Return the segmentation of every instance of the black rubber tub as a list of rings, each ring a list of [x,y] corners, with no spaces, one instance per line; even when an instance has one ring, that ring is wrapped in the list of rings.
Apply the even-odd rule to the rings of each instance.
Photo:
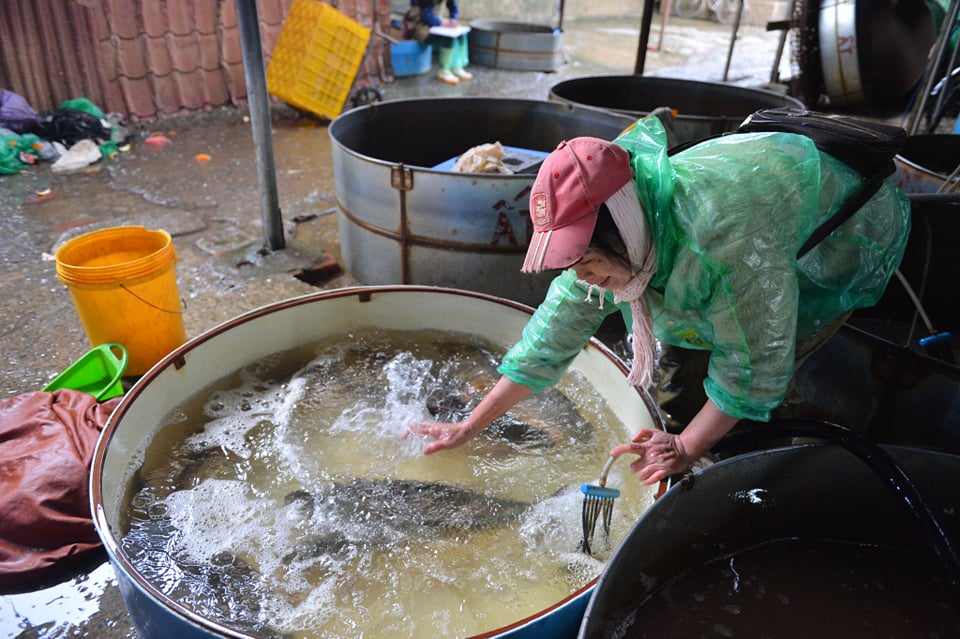
[[[678,79],[629,75],[599,75],[574,78],[560,82],[551,87],[549,100],[603,109],[637,117],[647,114],[661,107],[667,107],[676,113],[674,126],[677,142],[684,142],[735,129],[750,114],[760,109],[779,107],[803,108],[803,103],[792,97],[767,90],[735,86],[726,84]]]
[[[953,551],[960,534],[955,479],[960,471],[960,457],[925,450],[893,447],[881,449],[899,466],[924,506],[928,506],[942,534],[929,532],[930,519],[916,514],[905,502],[914,493],[899,494],[876,459],[866,463],[840,444],[822,443],[767,450],[731,457],[672,487],[641,517],[606,567],[589,602],[578,638],[715,636],[805,638],[818,636],[883,637],[957,636],[960,624],[954,560],[944,560],[937,550]],[[848,560],[857,569],[845,571]]]

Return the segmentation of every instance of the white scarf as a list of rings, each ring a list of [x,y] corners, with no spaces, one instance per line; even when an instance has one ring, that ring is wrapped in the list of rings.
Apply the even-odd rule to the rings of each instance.
[[[643,294],[656,268],[656,252],[649,234],[646,218],[642,211],[632,181],[608,199],[606,203],[616,226],[626,247],[631,266],[636,273],[625,286],[613,291],[615,302],[629,301],[633,318],[632,333],[633,362],[627,380],[632,385],[648,388],[652,383],[655,360],[655,342],[653,333],[651,312]]]

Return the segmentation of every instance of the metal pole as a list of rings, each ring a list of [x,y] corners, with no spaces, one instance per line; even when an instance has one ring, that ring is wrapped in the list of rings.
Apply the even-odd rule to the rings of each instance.
[[[907,194],[908,200],[912,203],[932,203],[937,204],[960,203],[960,191],[953,193],[913,193]]]
[[[920,98],[911,112],[906,129],[909,135],[916,135],[920,126],[920,121],[936,78],[936,74],[942,63],[952,30],[956,23],[958,12],[958,0],[952,0],[943,23],[942,30],[934,46],[934,50],[921,85]],[[947,69],[948,76],[951,70]]]
[[[776,54],[774,60],[770,78],[770,84],[780,84],[780,74],[779,69],[791,24],[795,10],[795,0],[790,0],[787,9],[787,19],[779,23],[767,23],[767,32],[774,28],[779,28],[780,32]]]
[[[744,0],[738,0],[737,12],[732,29],[731,39],[722,80],[723,82],[727,82],[735,43],[738,37],[738,33],[744,5]]]
[[[236,0],[249,108],[258,166],[258,184],[261,201],[261,214],[266,249],[277,250],[285,248],[282,219],[278,199],[270,122],[270,114],[256,0]]]
[[[635,75],[639,76],[643,75],[645,60],[649,39],[652,21],[654,5],[654,0],[644,0],[644,4],[642,16],[642,20],[634,73]]]

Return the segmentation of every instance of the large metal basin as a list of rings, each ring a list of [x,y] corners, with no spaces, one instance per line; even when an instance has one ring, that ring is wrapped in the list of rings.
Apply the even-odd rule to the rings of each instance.
[[[678,79],[627,75],[598,75],[569,79],[558,83],[551,87],[549,99],[564,103],[598,108],[637,117],[647,114],[661,107],[668,107],[676,113],[674,128],[676,139],[672,142],[686,142],[735,129],[747,116],[760,109],[779,107],[803,108],[803,103],[792,97],[766,90],[733,86],[725,84]]]
[[[274,355],[364,327],[406,330],[455,329],[507,346],[516,340],[533,310],[517,303],[473,292],[426,287],[396,286],[340,289],[287,300],[257,309],[224,323],[187,342],[158,363],[133,386],[106,425],[93,458],[90,492],[94,522],[117,574],[119,589],[140,637],[144,639],[250,637],[198,615],[159,590],[139,572],[121,546],[121,506],[127,484],[146,445],[163,426],[166,413],[234,371]],[[655,405],[648,395],[625,384],[626,368],[602,343],[593,339],[573,363],[573,369],[583,373],[627,430],[622,436],[627,439],[637,427],[654,426]],[[483,629],[488,637],[574,637],[593,586],[592,582],[533,617],[517,621],[508,628]]]
[[[849,107],[889,105],[903,100],[921,79],[928,62],[928,55],[936,37],[936,29],[929,5],[923,0],[902,0],[894,4],[883,0],[821,0],[817,30],[824,89],[832,104]]]
[[[474,98],[400,100],[377,103],[342,114],[329,125],[338,202],[340,242],[345,267],[364,285],[423,284],[474,290],[535,305],[542,300],[551,275],[530,276],[519,273],[532,230],[528,210],[528,200],[537,165],[512,175],[454,173],[438,166],[480,144],[496,142],[545,156],[563,139],[587,135],[611,139],[633,122],[630,117],[546,101]]]
[[[517,22],[479,19],[470,21],[471,30],[469,34],[470,56],[471,63],[505,69],[554,72],[558,70],[562,63],[562,30],[545,25]]]
[[[689,483],[676,484],[645,512],[608,563],[591,598],[579,634],[580,639],[637,636],[638,627],[648,636],[677,636],[677,628],[663,624],[664,615],[645,615],[647,597],[704,563],[724,557],[734,577],[715,588],[736,590],[741,584],[748,593],[756,592],[756,583],[768,583],[745,566],[740,584],[736,554],[778,540],[827,540],[882,547],[912,549],[938,567],[936,548],[941,547],[924,528],[926,520],[913,516],[901,497],[896,495],[882,473],[877,473],[840,445],[828,444],[793,447],[741,455],[710,466]],[[954,479],[960,471],[960,457],[907,448],[892,448],[887,450],[907,475],[955,545],[960,539],[960,519],[955,515],[956,497]],[[737,632],[738,625],[757,623],[746,609],[741,616],[733,596],[726,607],[705,618],[708,610],[683,609],[689,620],[703,621],[704,632],[718,636],[768,636],[774,628],[755,628],[753,633]],[[773,613],[791,621],[790,637],[824,636],[815,629],[831,618],[826,594],[819,598],[825,617],[810,616],[809,604],[782,600],[771,586],[768,594]],[[806,567],[805,558],[793,556],[786,566],[770,566],[802,579]],[[956,608],[931,621],[956,628]],[[891,586],[916,575],[885,575]],[[921,636],[907,631],[891,629],[889,636]],[[885,583],[879,578],[868,587],[882,589]],[[864,608],[872,596],[864,591]],[[692,600],[702,591],[687,592]]]

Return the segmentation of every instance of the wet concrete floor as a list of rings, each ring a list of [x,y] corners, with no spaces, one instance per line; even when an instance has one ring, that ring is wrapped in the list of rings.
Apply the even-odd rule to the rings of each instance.
[[[255,151],[249,120],[244,109],[229,108],[157,122],[133,125],[130,151],[72,174],[54,174],[43,164],[0,179],[0,296],[4,301],[2,320],[0,398],[38,390],[90,348],[67,289],[56,277],[53,254],[64,240],[101,228],[133,224],[170,231],[179,257],[176,270],[188,338],[251,309],[297,295],[359,283],[348,273],[333,274],[314,286],[293,276],[330,256],[339,262],[335,191],[327,123],[278,105],[272,114],[276,177],[287,247],[279,251],[265,251]],[[552,85],[564,79],[584,75],[633,72],[640,21],[639,15],[616,19],[586,19],[564,24],[564,65],[555,73],[506,71],[473,65],[474,80],[453,88],[436,82],[432,73],[403,79],[381,87],[384,99],[457,95],[546,99]],[[0,596],[0,637],[24,639],[39,637],[137,637],[104,556],[95,556],[84,569],[55,576],[63,582],[48,589]],[[645,71],[650,75],[721,82],[729,51],[731,28],[712,23],[671,18],[659,49],[647,52]],[[778,44],[778,33],[744,25],[734,48],[728,81],[743,86],[762,86],[769,80]],[[171,143],[161,148],[143,143],[153,131],[166,134]],[[660,20],[656,16],[650,45],[658,46]],[[198,153],[210,155],[208,163],[195,160]]]

